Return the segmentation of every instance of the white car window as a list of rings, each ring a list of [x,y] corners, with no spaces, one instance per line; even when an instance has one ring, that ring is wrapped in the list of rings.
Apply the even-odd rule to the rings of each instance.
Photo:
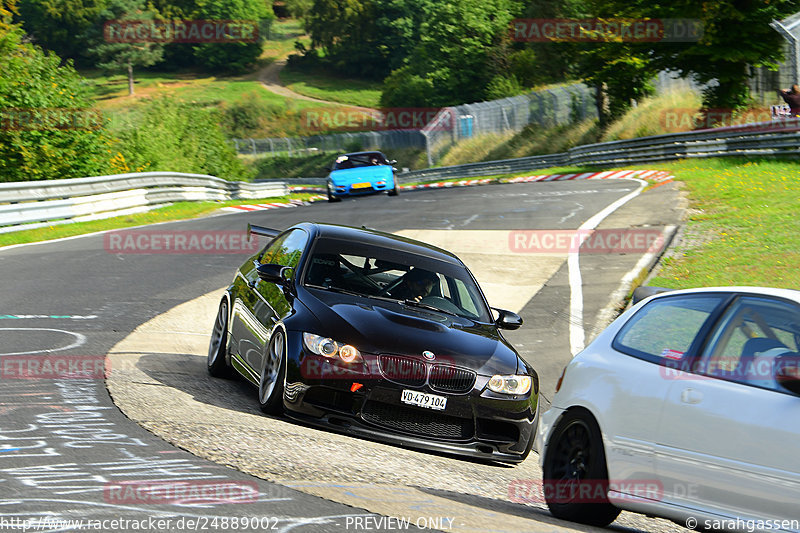
[[[741,297],[727,310],[719,325],[711,336],[711,340],[705,350],[698,366],[699,370],[708,375],[776,390],[781,390],[774,378],[774,365],[777,357],[783,355],[796,355],[800,338],[800,308],[793,303],[765,298]]]
[[[657,362],[664,360],[679,361],[683,360],[701,328],[714,310],[722,301],[725,295],[700,297],[688,296],[659,298],[647,304],[634,315],[621,330],[614,342],[614,347],[622,352]]]

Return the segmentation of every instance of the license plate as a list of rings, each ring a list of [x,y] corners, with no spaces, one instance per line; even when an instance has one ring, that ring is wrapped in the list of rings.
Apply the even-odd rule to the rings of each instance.
[[[401,396],[401,400],[403,403],[436,410],[444,410],[446,406],[447,398],[442,396],[434,395],[416,391],[408,390],[403,390]]]
[[[368,182],[364,182],[362,183],[357,183],[352,185],[351,188],[356,189],[367,188],[371,188],[372,184]]]

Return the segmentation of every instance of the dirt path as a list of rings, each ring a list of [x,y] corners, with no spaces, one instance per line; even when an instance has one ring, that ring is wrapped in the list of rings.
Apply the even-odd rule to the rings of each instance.
[[[303,95],[295,92],[286,87],[280,80],[280,72],[287,64],[287,59],[278,59],[260,70],[257,75],[258,79],[265,88],[269,91],[284,97],[309,101],[342,107],[351,110],[357,110],[372,114],[375,110],[370,108],[349,105],[338,102],[323,100]]]

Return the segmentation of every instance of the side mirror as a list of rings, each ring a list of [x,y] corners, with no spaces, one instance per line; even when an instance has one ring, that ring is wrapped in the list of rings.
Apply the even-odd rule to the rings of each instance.
[[[796,394],[800,395],[800,355],[796,354],[784,354],[775,358],[774,363],[774,376],[777,383],[787,390]]]
[[[393,165],[397,163],[397,160],[392,159],[387,162],[389,165]]]
[[[496,326],[501,329],[516,330],[522,325],[523,321],[519,315],[510,311],[499,309],[495,309],[498,313],[498,317],[495,321]]]
[[[293,274],[294,270],[292,267],[288,267],[277,264],[262,264],[257,267],[257,271],[259,278],[265,281],[278,284],[284,284],[290,280]]]

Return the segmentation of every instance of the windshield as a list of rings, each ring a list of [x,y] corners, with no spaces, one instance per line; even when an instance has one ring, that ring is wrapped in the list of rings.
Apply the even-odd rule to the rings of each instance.
[[[303,281],[304,286],[354,294],[361,296],[380,299],[389,299],[483,322],[491,322],[489,311],[477,286],[467,270],[463,267],[421,256],[391,249],[333,239],[319,239],[315,245]]]
[[[368,153],[343,155],[337,158],[332,169],[337,170],[388,164],[385,157],[379,152],[372,152]]]

